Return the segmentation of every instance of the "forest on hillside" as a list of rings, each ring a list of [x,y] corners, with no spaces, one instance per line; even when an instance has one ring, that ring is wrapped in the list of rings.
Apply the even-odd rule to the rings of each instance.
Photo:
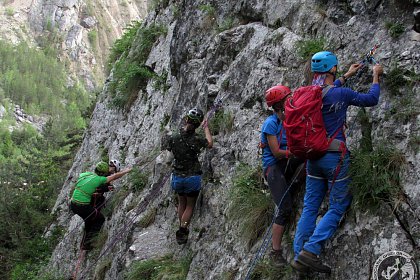
[[[57,53],[50,49],[39,49],[31,48],[23,42],[16,46],[0,40],[0,104],[5,110],[0,122],[0,203],[0,279],[38,279],[38,270],[47,262],[54,247],[56,238],[60,236],[60,229],[56,228],[50,236],[44,238],[43,234],[45,229],[52,221],[51,209],[54,204],[58,192],[61,187],[73,160],[73,155],[81,142],[83,133],[89,118],[95,96],[85,90],[84,85],[69,77],[63,62],[57,59]],[[14,113],[16,105],[34,120],[42,123],[42,130],[38,130],[31,122],[18,122]]]

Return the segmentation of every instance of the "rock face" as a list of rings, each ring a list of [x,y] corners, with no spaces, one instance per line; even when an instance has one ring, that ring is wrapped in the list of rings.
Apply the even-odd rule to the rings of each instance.
[[[124,5],[120,4],[118,0],[109,1],[53,0],[55,1],[36,0],[32,2],[29,13],[29,22],[32,30],[38,38],[46,37],[49,43],[56,44],[58,48],[63,50],[63,55],[70,60],[72,67],[79,77],[82,77],[88,88],[92,90],[96,88],[98,82],[102,82],[107,58],[109,53],[109,49],[115,39],[121,36],[124,27],[133,20],[141,20],[145,15],[147,9],[145,0],[127,1],[123,1]],[[57,32],[61,36],[54,36]]]
[[[109,49],[115,39],[122,35],[124,27],[133,20],[140,20],[145,17],[147,9],[146,0],[120,1],[114,0],[110,1],[100,0],[37,0],[31,1],[16,0],[12,1],[4,1],[1,7],[0,23],[0,37],[4,40],[14,43],[25,42],[32,46],[36,46],[40,44],[44,47],[53,47],[57,49],[61,60],[70,62],[70,72],[83,80],[89,90],[93,90],[104,81],[105,64],[109,53]]]
[[[112,109],[108,84],[106,84],[97,104],[88,130],[53,211],[58,215],[57,225],[63,226],[67,232],[55,250],[50,265],[65,275],[72,275],[78,258],[78,247],[82,231],[81,220],[67,211],[66,199],[79,173],[93,166],[105,148],[111,158],[121,159],[125,165],[137,165],[150,174],[148,186],[140,193],[126,193],[104,226],[108,236],[100,255],[88,255],[87,260],[81,264],[80,279],[87,279],[101,271],[103,279],[124,279],[124,273],[134,260],[146,259],[171,253],[178,257],[191,253],[193,257],[187,279],[244,279],[253,256],[261,244],[261,240],[249,249],[239,235],[237,223],[228,221],[229,193],[235,168],[240,162],[255,166],[260,164],[257,152],[261,124],[267,115],[263,97],[264,90],[279,83],[295,88],[304,83],[305,61],[297,56],[296,41],[323,37],[339,58],[341,71],[345,71],[376,43],[382,44],[375,57],[385,68],[385,79],[397,65],[405,75],[412,75],[407,92],[395,95],[388,83],[381,82],[381,97],[378,105],[368,110],[373,129],[372,137],[375,144],[385,140],[400,149],[407,160],[402,177],[404,194],[395,209],[385,203],[374,213],[350,209],[346,219],[331,240],[326,243],[322,259],[334,269],[331,277],[314,275],[310,279],[369,279],[376,259],[382,254],[392,250],[404,251],[419,260],[420,196],[418,133],[419,76],[420,72],[420,43],[411,30],[413,8],[409,1],[373,1],[353,0],[340,2],[328,0],[322,1],[268,1],[257,0],[223,1],[216,0],[209,3],[193,1],[160,1],[155,10],[149,13],[145,24],[160,23],[168,26],[167,36],[158,39],[146,62],[157,74],[168,73],[166,82],[170,89],[165,93],[156,90],[151,81],[127,111]],[[205,174],[212,179],[205,183],[192,223],[190,240],[186,246],[178,246],[173,238],[177,222],[173,196],[167,181],[169,171],[164,152],[155,161],[153,151],[158,150],[167,118],[171,118],[167,126],[176,130],[185,111],[192,106],[209,109],[216,98],[223,100],[223,110],[234,117],[233,127],[222,131],[215,137],[215,147],[202,155]],[[355,124],[348,139],[350,149],[357,146],[361,133],[355,116],[357,111],[351,109],[347,121]],[[398,19],[405,29],[399,37],[391,37],[385,26],[386,21],[394,22]],[[43,6],[57,21],[58,9],[65,13],[82,5],[75,0],[71,6]],[[155,221],[149,226],[142,226],[139,221],[156,208]],[[354,87],[362,91],[368,88],[371,77],[367,73]],[[284,242],[286,259],[291,260],[293,253],[290,243]],[[71,25],[68,32],[74,28],[74,41],[77,42],[77,25]],[[280,279],[297,279],[295,274],[287,274]],[[118,188],[128,183],[127,178],[115,184]],[[410,98],[406,104],[399,103],[404,98]],[[294,226],[289,234],[293,238]]]

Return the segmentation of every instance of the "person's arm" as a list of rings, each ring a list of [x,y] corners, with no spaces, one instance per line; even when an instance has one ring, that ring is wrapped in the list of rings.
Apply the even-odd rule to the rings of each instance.
[[[379,100],[380,90],[379,81],[379,77],[383,72],[383,67],[378,64],[373,67],[373,79],[372,84],[368,93],[360,93],[347,88],[348,89],[343,89],[347,101],[349,105],[353,105],[361,107],[369,107],[377,105]]]
[[[106,183],[109,183],[117,179],[118,179],[131,171],[132,168],[130,167],[131,168],[127,168],[121,171],[111,175],[107,177],[105,178],[107,178]]]
[[[277,140],[277,136],[275,135],[271,135],[267,134],[267,139],[269,147],[271,151],[275,158],[281,159],[282,158],[287,158],[291,155],[289,151],[287,150],[283,150],[279,148],[279,144]]]
[[[363,67],[363,64],[352,64],[347,72],[342,76],[340,76],[338,80],[340,81],[341,85],[344,85],[347,80],[348,79],[356,74],[358,70],[362,67]]]
[[[383,73],[383,69],[381,65],[377,64],[375,66],[374,64],[373,71],[373,84],[379,84],[379,78]]]
[[[213,141],[211,133],[208,127],[208,122],[206,118],[202,123],[202,126],[204,130],[205,135],[207,142],[207,148],[212,148],[213,146]]]

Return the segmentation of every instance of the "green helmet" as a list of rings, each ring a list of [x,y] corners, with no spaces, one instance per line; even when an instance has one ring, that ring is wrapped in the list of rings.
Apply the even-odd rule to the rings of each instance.
[[[98,163],[97,162],[95,169],[97,172],[105,174],[109,172],[109,167],[108,163],[102,161]]]

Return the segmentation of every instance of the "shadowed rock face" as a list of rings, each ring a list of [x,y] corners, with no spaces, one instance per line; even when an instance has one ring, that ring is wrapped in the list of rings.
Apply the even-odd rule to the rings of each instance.
[[[329,278],[313,275],[310,279],[369,279],[376,259],[385,252],[396,250],[407,252],[418,260],[420,239],[420,207],[418,131],[418,109],[420,85],[417,78],[420,73],[419,41],[411,38],[409,27],[397,38],[391,37],[385,26],[385,22],[399,19],[405,27],[411,26],[413,9],[396,5],[393,1],[375,1],[353,0],[342,2],[332,1],[287,1],[263,0],[211,1],[214,12],[196,1],[171,1],[150,13],[145,22],[146,26],[154,23],[168,25],[168,34],[157,39],[146,63],[159,75],[167,72],[166,83],[170,89],[165,93],[156,89],[151,80],[128,111],[111,109],[108,83],[100,96],[84,139],[54,209],[58,217],[57,224],[72,232],[56,247],[50,266],[69,276],[77,261],[81,232],[80,219],[68,213],[65,200],[79,173],[93,166],[104,149],[108,149],[110,157],[119,159],[126,165],[139,165],[149,172],[149,186],[139,193],[127,192],[105,224],[108,239],[101,251],[107,255],[98,261],[93,255],[82,265],[83,275],[94,275],[102,260],[108,259],[111,263],[104,279],[124,279],[124,272],[135,259],[152,258],[172,253],[178,258],[192,252],[193,258],[187,279],[222,279],[227,275],[233,275],[233,279],[243,279],[252,258],[261,243],[260,239],[250,250],[238,230],[241,221],[231,221],[228,217],[229,197],[235,168],[240,162],[255,166],[260,165],[257,150],[261,125],[267,115],[263,95],[267,88],[280,83],[295,88],[304,83],[305,59],[300,58],[296,50],[296,42],[303,39],[324,38],[339,58],[341,71],[346,71],[349,64],[356,62],[376,43],[382,44],[374,58],[384,66],[387,75],[396,64],[411,80],[398,96],[391,93],[387,83],[381,80],[381,97],[378,105],[367,110],[372,126],[372,140],[375,145],[384,140],[398,148],[406,158],[407,163],[401,175],[404,193],[398,199],[398,205],[382,204],[376,212],[364,212],[353,206],[333,238],[326,243],[322,259],[334,270]],[[164,120],[169,116],[168,129],[176,130],[185,111],[194,106],[209,110],[216,98],[223,99],[223,109],[234,118],[232,129],[221,130],[215,138],[215,148],[200,156],[207,179],[191,225],[189,243],[183,247],[176,245],[174,234],[177,223],[174,197],[167,182],[163,185],[163,179],[170,170],[163,154],[148,165],[140,165],[153,156],[152,150],[158,148],[164,132]],[[348,142],[351,151],[358,145],[361,135],[360,125],[355,120],[358,111],[353,107],[348,114],[349,131]],[[296,227],[292,225],[284,244],[284,253],[289,261],[293,256],[291,241]],[[143,228],[139,222],[151,208],[157,208],[156,217],[150,227]],[[353,83],[354,89],[366,92],[372,79],[368,72],[361,77],[361,83]],[[288,274],[279,279],[297,279],[296,275]],[[117,188],[129,182],[125,179],[115,184]],[[296,210],[299,217],[302,196]]]
[[[415,21],[413,28],[416,32],[420,33],[420,8],[416,8],[418,9],[413,13]]]

